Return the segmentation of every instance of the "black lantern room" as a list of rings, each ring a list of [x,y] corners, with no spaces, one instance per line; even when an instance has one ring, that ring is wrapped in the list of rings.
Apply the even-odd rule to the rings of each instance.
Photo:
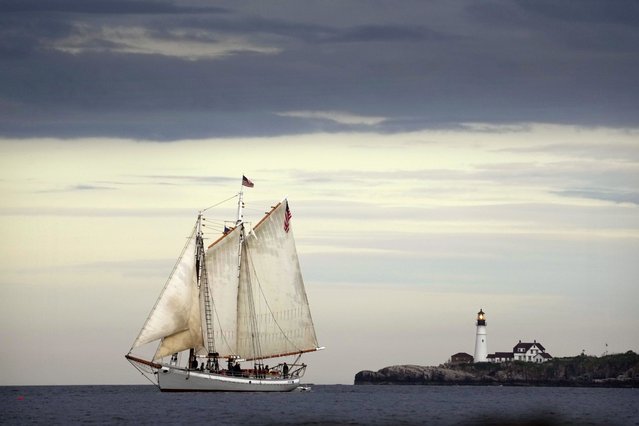
[[[477,315],[477,324],[478,326],[482,325],[482,326],[486,325],[485,316],[485,314],[481,308]]]

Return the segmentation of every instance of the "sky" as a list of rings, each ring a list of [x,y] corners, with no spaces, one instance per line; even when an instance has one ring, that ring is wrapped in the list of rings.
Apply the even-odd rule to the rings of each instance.
[[[639,286],[639,84],[639,3],[628,1],[431,1],[427,2],[293,1],[237,1],[229,2],[125,0],[0,0],[0,342],[0,385],[41,384],[132,384],[145,382],[124,358],[174,265],[199,210],[236,195],[243,173],[256,184],[245,194],[247,220],[255,221],[274,203],[288,196],[301,265],[319,341],[327,350],[307,355],[307,383],[352,383],[356,372],[398,364],[439,365],[456,352],[473,352],[477,311],[486,311],[489,352],[510,350],[519,341],[539,340],[554,357],[639,350]],[[235,214],[232,200],[210,211],[210,216],[231,220]]]

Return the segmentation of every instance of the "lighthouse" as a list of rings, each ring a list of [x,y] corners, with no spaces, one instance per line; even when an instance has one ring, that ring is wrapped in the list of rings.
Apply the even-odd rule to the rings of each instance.
[[[474,356],[474,362],[487,362],[487,354],[486,325],[485,314],[481,308],[477,315],[477,326],[475,347]]]

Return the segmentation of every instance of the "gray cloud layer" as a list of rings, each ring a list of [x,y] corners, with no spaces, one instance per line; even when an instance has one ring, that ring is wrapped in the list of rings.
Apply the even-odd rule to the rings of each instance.
[[[570,1],[403,2],[400,8],[393,2],[225,2],[211,8],[206,2],[106,0],[0,1],[0,136],[56,136],[60,137],[113,136],[163,140],[217,136],[269,135],[322,131],[366,130],[385,132],[456,126],[465,122],[511,123],[533,121],[582,125],[637,126],[639,114],[639,85],[635,83],[639,60],[639,5],[633,1]],[[356,115],[387,118],[376,124],[355,124],[309,116],[282,113],[293,111],[341,111]]]

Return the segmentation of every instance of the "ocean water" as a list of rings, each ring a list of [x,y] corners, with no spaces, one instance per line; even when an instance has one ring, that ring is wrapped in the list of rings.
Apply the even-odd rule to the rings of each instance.
[[[163,393],[153,386],[60,386],[0,387],[0,424],[14,425],[35,424],[136,424],[289,425],[297,424],[316,425],[405,425],[421,424],[444,425],[639,425],[639,389],[448,386],[374,386],[312,385],[311,392],[273,393]]]

